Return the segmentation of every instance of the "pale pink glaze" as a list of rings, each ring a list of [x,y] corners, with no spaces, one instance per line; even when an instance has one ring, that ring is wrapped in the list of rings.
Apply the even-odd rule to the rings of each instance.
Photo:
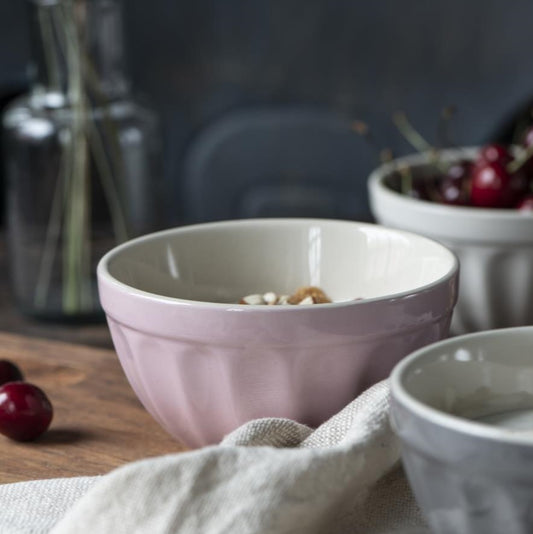
[[[171,435],[193,448],[218,442],[223,436],[248,420],[263,417],[287,417],[315,427],[334,414],[370,385],[387,377],[395,364],[413,350],[446,337],[457,294],[458,268],[454,269],[445,277],[428,287],[395,297],[330,305],[269,309],[240,306],[210,306],[133,291],[104,274],[102,265],[98,272],[101,303],[106,313],[114,344],[127,378],[144,406]]]

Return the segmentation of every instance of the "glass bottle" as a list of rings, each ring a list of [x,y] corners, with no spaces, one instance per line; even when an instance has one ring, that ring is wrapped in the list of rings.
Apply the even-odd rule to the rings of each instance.
[[[103,318],[98,298],[95,269],[98,261],[105,252],[120,242],[157,228],[159,144],[157,119],[150,109],[131,97],[129,84],[122,67],[122,39],[120,7],[116,0],[28,0],[34,53],[34,79],[29,93],[14,101],[3,114],[3,130],[6,171],[7,240],[12,290],[22,312],[41,318],[87,320]]]

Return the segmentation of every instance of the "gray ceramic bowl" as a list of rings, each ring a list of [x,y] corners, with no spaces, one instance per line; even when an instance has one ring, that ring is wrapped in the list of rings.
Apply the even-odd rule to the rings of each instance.
[[[416,498],[434,532],[438,534],[529,534],[533,532],[533,327],[516,327],[460,336],[436,343],[416,351],[395,366],[391,375],[391,392],[392,396],[391,419],[393,427],[402,442],[402,459]]]

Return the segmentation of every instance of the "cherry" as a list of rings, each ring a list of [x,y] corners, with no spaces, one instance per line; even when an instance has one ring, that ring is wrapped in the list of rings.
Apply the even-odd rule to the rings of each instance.
[[[454,180],[463,180],[469,178],[473,167],[473,162],[466,160],[461,160],[451,165],[447,171],[446,175]]]
[[[428,197],[427,192],[425,188],[422,184],[418,183],[413,183],[413,185],[404,193],[409,197],[421,200],[428,200]]]
[[[440,183],[439,190],[442,202],[447,204],[458,205],[465,205],[469,203],[471,183],[471,176],[473,163],[469,161],[459,161],[450,167]]]
[[[532,145],[533,143],[533,126],[528,128],[525,132],[523,136],[522,145],[526,148]]]
[[[436,178],[432,177],[409,176],[407,179],[398,172],[395,177],[398,183],[398,188],[401,193],[412,198],[423,200],[430,200],[430,196],[431,188],[436,186]]]
[[[411,189],[407,192],[408,196],[421,200],[430,201],[440,201],[440,192],[439,188],[442,177],[439,175],[422,175],[414,178],[412,182]]]
[[[501,163],[497,161],[491,162],[480,162],[474,166],[472,177],[471,204],[480,207],[506,208],[514,206],[518,198],[525,193],[527,186],[527,182],[522,172],[510,174]]]
[[[17,381],[6,383],[0,387],[0,433],[16,441],[29,441],[35,439],[47,430],[53,417],[53,408],[51,402],[43,391],[35,385],[25,382]]]
[[[503,194],[508,185],[510,178],[508,173],[502,165],[496,162],[486,163],[480,161],[475,167],[473,171],[471,197],[471,201],[474,206],[489,207],[500,207],[503,202]]]
[[[427,183],[423,180],[415,180],[411,190],[408,194],[414,198],[417,198],[421,200],[431,200],[430,188],[431,186],[429,182]]]
[[[491,144],[484,146],[481,150],[479,154],[478,159],[480,163],[490,163],[497,162],[504,166],[513,160],[513,158],[507,148],[500,144],[496,143],[491,143]]]
[[[518,203],[517,206],[516,206],[518,210],[522,211],[533,212],[533,194],[532,194],[524,196]]]
[[[24,379],[23,375],[19,368],[13,363],[7,360],[0,360],[0,386],[7,382],[20,381]]]
[[[527,157],[527,152],[531,151],[531,147],[533,146],[533,126],[531,126],[524,133],[522,141],[522,145],[527,151],[525,155],[527,159],[523,165],[523,170],[530,178],[533,177],[533,156]]]
[[[529,180],[526,173],[524,169],[520,168],[517,172],[511,173],[511,179],[509,185],[510,189],[509,194],[509,207],[515,206],[518,201],[527,194],[530,190]]]

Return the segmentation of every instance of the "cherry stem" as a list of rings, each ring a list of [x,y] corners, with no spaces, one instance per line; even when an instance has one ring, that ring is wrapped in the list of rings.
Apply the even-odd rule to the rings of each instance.
[[[429,151],[433,148],[412,125],[407,118],[406,114],[403,112],[395,112],[392,118],[394,123],[400,132],[409,143],[417,150],[421,152],[425,152]]]
[[[533,155],[533,144],[528,146],[520,158],[516,159],[512,161],[506,166],[506,170],[510,173],[514,173],[518,171]]]
[[[412,190],[413,184],[413,178],[411,170],[408,165],[402,164],[396,166],[401,178],[401,194],[408,194]]]
[[[456,112],[456,108],[453,106],[444,107],[441,113],[438,128],[438,133],[440,140],[441,146],[446,147],[450,147],[454,145],[451,139],[450,131],[449,126],[452,118]]]
[[[444,172],[448,168],[440,161],[438,150],[426,141],[423,137],[412,125],[407,118],[406,114],[403,112],[397,112],[393,115],[392,119],[399,131],[410,144],[418,151],[424,153],[429,153],[429,160],[430,164],[435,166]]]

